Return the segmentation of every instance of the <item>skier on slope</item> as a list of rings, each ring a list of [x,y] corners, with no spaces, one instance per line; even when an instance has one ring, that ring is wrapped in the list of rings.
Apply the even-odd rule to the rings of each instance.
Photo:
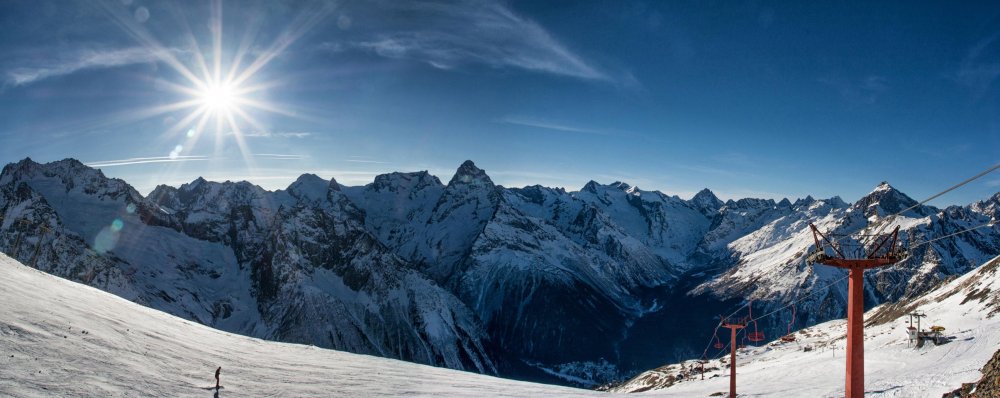
[[[221,367],[218,367],[216,371],[215,370],[216,387],[214,387],[218,390],[220,387],[220,381],[219,376],[220,378]]]

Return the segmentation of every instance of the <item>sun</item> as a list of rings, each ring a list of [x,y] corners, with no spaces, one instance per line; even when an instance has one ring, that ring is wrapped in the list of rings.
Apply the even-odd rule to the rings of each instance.
[[[227,46],[223,41],[222,0],[211,0],[207,35],[212,45],[203,47],[199,42],[197,33],[185,25],[179,32],[182,41],[187,43],[183,58],[172,48],[165,47],[142,23],[138,23],[127,9],[109,5],[105,9],[113,19],[144,47],[156,56],[157,61],[169,67],[175,76],[171,78],[158,78],[156,83],[178,95],[160,105],[135,110],[122,117],[124,121],[141,120],[162,115],[169,115],[164,121],[170,121],[159,142],[171,149],[171,159],[194,150],[205,133],[214,133],[216,153],[221,153],[233,141],[246,163],[253,167],[252,157],[244,137],[245,129],[262,132],[268,130],[255,116],[271,117],[271,113],[294,118],[302,117],[302,113],[267,100],[266,92],[271,89],[281,87],[286,80],[261,81],[258,73],[279,56],[300,37],[332,12],[332,7],[327,4],[315,7],[304,8],[288,28],[280,31],[270,45],[255,43],[259,26],[249,26],[244,33],[244,41],[235,46]]]
[[[238,88],[229,82],[212,82],[205,85],[197,94],[197,99],[204,108],[210,113],[219,114],[228,113],[236,110],[241,101]]]

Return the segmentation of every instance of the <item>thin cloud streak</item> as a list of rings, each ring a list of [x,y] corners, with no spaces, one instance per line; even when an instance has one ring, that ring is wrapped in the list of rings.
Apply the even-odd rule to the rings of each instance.
[[[585,128],[546,121],[536,119],[515,117],[506,117],[498,121],[501,123],[522,126],[545,129],[566,132],[580,133],[600,135],[612,135],[610,132],[594,129]]]
[[[345,159],[341,161],[348,162],[357,163],[378,164],[389,164],[389,162],[380,161],[372,160],[349,159]]]
[[[84,165],[95,168],[109,167],[153,163],[169,163],[193,161],[201,161],[210,160],[210,158],[203,156],[177,156],[173,157],[154,157],[134,158],[115,160],[101,161],[86,163]]]
[[[253,154],[253,156],[258,157],[271,159],[282,160],[298,160],[303,159],[307,156],[291,154]]]
[[[956,82],[971,89],[976,98],[983,96],[1000,76],[1000,65],[995,56],[995,51],[990,53],[991,47],[995,50],[995,45],[1000,34],[994,34],[981,40],[968,50],[957,70],[951,77]]]
[[[249,132],[240,132],[244,137],[255,138],[305,138],[314,134],[310,132],[281,132],[259,131],[251,131]]]
[[[576,54],[537,23],[513,13],[507,6],[499,2],[454,1],[445,4],[413,2],[382,2],[382,9],[386,14],[386,25],[377,33],[337,42],[329,42],[319,45],[320,49],[333,52],[361,50],[389,59],[410,59],[425,63],[435,68],[448,70],[471,64],[479,64],[498,69],[513,68],[581,79],[614,83],[626,86],[637,86],[637,80],[629,73],[611,73]],[[408,15],[407,19],[392,18],[402,14]],[[421,21],[415,26],[411,21]]]
[[[78,71],[116,67],[136,64],[157,62],[165,57],[167,52],[177,52],[177,49],[166,49],[152,50],[142,47],[127,48],[106,50],[88,50],[78,51],[66,59],[56,60],[46,64],[14,68],[6,72],[6,84],[13,86],[21,86],[37,82],[45,79],[72,74]]]

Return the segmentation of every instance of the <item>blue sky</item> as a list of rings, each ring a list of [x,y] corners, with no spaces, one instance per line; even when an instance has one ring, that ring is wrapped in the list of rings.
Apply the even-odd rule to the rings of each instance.
[[[77,1],[3,1],[0,15],[0,163],[10,163],[28,156],[40,162],[73,157],[129,182],[144,194],[160,183],[178,185],[200,176],[215,180],[248,180],[270,189],[283,188],[305,171],[359,186],[383,172],[429,170],[446,182],[462,160],[472,159],[498,183],[509,187],[539,184],[576,190],[592,179],[606,184],[617,180],[687,198],[706,186],[723,198],[835,196],[854,201],[884,180],[920,200],[1000,161],[1000,7],[990,3],[902,2],[816,4],[812,2],[640,1],[459,1],[229,2],[121,0]],[[238,105],[196,113],[204,104],[196,81],[212,80],[215,59],[223,76],[240,76]],[[966,204],[1000,191],[1000,171],[932,203],[937,205]]]

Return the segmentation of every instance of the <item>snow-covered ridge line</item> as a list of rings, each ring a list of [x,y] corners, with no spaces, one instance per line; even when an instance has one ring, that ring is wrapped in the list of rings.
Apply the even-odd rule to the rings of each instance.
[[[39,269],[112,292],[135,302],[226,331],[493,374],[563,383],[573,379],[588,385],[626,377],[653,366],[698,355],[703,347],[702,326],[712,327],[713,317],[755,298],[755,310],[769,311],[806,294],[810,297],[799,310],[795,329],[842,317],[845,300],[838,286],[822,288],[842,276],[840,270],[806,267],[803,260],[811,245],[809,222],[855,240],[872,223],[914,201],[885,183],[853,205],[836,198],[787,200],[744,199],[724,202],[705,189],[689,201],[617,182],[606,185],[591,182],[578,192],[543,187],[507,188],[494,184],[486,171],[467,160],[446,183],[426,172],[384,174],[366,186],[350,187],[306,173],[284,190],[268,191],[247,182],[211,182],[200,178],[176,188],[161,186],[144,198],[126,184],[70,159],[43,165],[27,159],[5,167],[0,177],[0,250]],[[935,241],[913,253],[904,263],[868,275],[868,303],[874,304],[918,295],[1000,253],[1000,226]],[[965,207],[919,207],[895,220],[906,242],[942,237],[995,217],[999,195]],[[770,337],[786,328],[784,315],[762,326]],[[678,323],[690,326],[665,339],[661,331]],[[560,369],[555,378],[541,369]]]

